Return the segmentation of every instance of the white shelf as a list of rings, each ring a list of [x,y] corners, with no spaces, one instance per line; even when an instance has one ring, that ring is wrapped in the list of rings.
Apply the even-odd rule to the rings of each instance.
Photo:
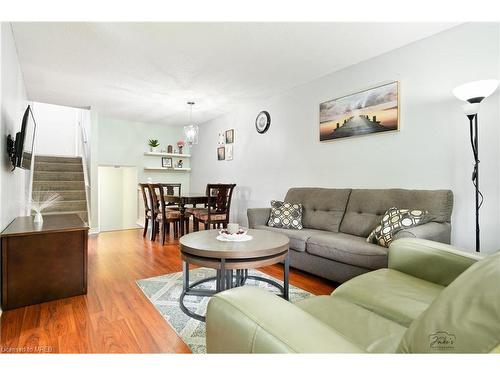
[[[156,152],[144,152],[144,155],[149,156],[160,156],[164,157],[165,156],[169,157],[186,158],[190,158],[191,156],[192,155],[188,154],[170,153]]]
[[[191,171],[191,168],[171,168],[153,167],[144,167],[144,170],[157,171],[175,172],[176,171],[183,172],[181,171],[187,172]]]

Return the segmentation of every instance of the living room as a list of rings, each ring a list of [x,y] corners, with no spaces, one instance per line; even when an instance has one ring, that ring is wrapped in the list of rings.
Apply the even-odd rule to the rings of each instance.
[[[225,360],[259,366],[250,353],[328,353],[348,367],[363,353],[397,354],[434,353],[441,363],[460,365],[465,357],[452,354],[499,352],[500,221],[500,21],[465,12],[461,17],[420,14],[403,22],[380,15],[370,7],[365,18],[329,19],[279,15],[280,7],[269,6],[271,19],[254,14],[249,19],[230,9],[222,16],[201,6],[194,17],[180,4],[177,19],[131,13],[117,20],[102,9],[102,16],[79,19],[63,12],[59,18],[18,15],[9,9],[1,23],[1,150],[4,160],[0,175],[2,263],[1,272],[0,351],[14,366],[23,360],[9,354],[112,354],[199,353],[189,366],[202,366],[206,357],[215,370]],[[418,356],[405,355],[394,357],[393,369],[418,362]],[[184,365],[189,359],[162,356],[158,363]],[[298,356],[302,367],[311,362],[310,356]],[[474,363],[487,369],[481,355]],[[347,5],[344,14],[352,14],[353,5]],[[269,356],[276,366],[281,356]],[[432,367],[432,359],[419,365]],[[71,356],[79,364],[83,356]]]

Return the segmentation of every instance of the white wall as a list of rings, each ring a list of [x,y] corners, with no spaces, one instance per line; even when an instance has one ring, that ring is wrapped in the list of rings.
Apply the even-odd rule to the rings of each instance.
[[[469,143],[468,122],[461,110],[461,103],[451,95],[451,90],[460,83],[499,76],[499,24],[464,24],[463,25],[342,70],[288,91],[277,97],[249,103],[228,114],[200,126],[200,144],[193,148],[191,188],[202,191],[208,182],[233,182],[238,184],[233,203],[235,217],[241,223],[246,224],[246,207],[268,207],[270,199],[282,199],[289,187],[295,186],[388,188],[393,187],[431,189],[452,189],[455,195],[452,243],[472,249],[474,245],[474,189],[471,182],[472,156]],[[322,143],[318,142],[318,108],[320,102],[356,92],[375,85],[394,80],[401,81],[401,131]],[[481,211],[483,249],[487,251],[499,248],[499,157],[499,97],[490,97],[481,105],[480,122],[481,183],[485,201]],[[234,161],[216,161],[217,131],[235,128]],[[268,110],[272,118],[270,130],[264,136],[257,133],[254,126],[255,116],[262,110]]]
[[[96,175],[97,166],[129,166],[137,167],[137,176],[134,184],[135,194],[133,198],[136,208],[141,206],[138,201],[137,184],[141,182],[147,182],[148,177],[154,182],[162,182],[181,183],[183,191],[190,192],[190,173],[186,172],[148,171],[143,170],[145,166],[151,166],[161,167],[161,157],[145,156],[145,152],[149,151],[148,140],[154,138],[159,140],[161,149],[166,149],[169,144],[175,146],[177,141],[184,138],[182,126],[172,126],[157,124],[151,124],[131,122],[107,118],[94,113],[92,117],[92,133],[97,135],[97,150],[92,145],[92,169]],[[184,159],[184,167],[190,167],[190,159]],[[183,153],[189,153],[189,147],[185,146]],[[96,196],[97,192],[93,191],[92,197]],[[140,213],[136,212],[136,220]]]
[[[78,156],[79,140],[78,134],[79,130],[78,123],[81,117],[81,109],[49,104],[33,102],[33,112],[37,126],[37,136],[35,140],[35,145],[38,155]]]
[[[0,232],[16,217],[24,214],[25,188],[25,180],[28,173],[20,168],[11,173],[11,165],[6,152],[6,138],[9,133],[15,137],[16,132],[20,131],[23,113],[28,103],[24,82],[18,59],[16,48],[12,33],[10,23],[1,22],[1,50],[0,54],[1,64],[0,82],[1,86],[0,99],[1,106],[0,127],[1,127],[0,138]]]

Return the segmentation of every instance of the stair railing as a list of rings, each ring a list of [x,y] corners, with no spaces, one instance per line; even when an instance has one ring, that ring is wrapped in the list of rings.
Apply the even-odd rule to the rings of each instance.
[[[82,158],[82,164],[84,176],[85,191],[87,208],[87,217],[88,225],[91,226],[91,214],[90,209],[91,205],[90,202],[91,194],[90,190],[91,186],[90,175],[88,167],[88,140],[87,135],[85,129],[82,124],[82,120],[83,111],[82,111],[79,118],[78,122],[79,132],[78,131],[79,139],[79,153]]]

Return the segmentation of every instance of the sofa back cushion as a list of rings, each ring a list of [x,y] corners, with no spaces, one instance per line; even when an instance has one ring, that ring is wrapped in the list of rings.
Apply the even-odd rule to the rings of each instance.
[[[351,189],[306,188],[291,188],[286,195],[285,202],[302,204],[303,208],[302,224],[306,228],[325,230],[338,233],[340,224],[346,208]]]
[[[460,275],[447,287],[440,294],[422,314],[411,323],[399,345],[398,352],[411,353],[440,353],[444,352],[457,353],[486,353],[493,352],[500,347],[500,251],[475,263]]]
[[[429,212],[431,216],[430,221],[441,222],[450,222],[453,204],[453,193],[449,190],[417,190],[395,189],[352,189],[346,211],[340,227],[341,232],[362,237],[367,237],[370,233],[380,222],[385,212],[392,207],[425,210]]]

